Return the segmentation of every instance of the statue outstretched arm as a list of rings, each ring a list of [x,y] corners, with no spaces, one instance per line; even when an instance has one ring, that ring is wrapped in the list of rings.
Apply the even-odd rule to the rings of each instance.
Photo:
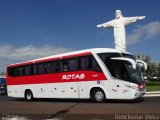
[[[97,25],[97,27],[105,27],[103,28],[108,27],[114,27],[115,21],[113,20],[111,21]]]
[[[138,16],[138,20],[141,20],[146,18],[146,16]]]
[[[135,22],[138,20],[146,19],[145,18],[145,16],[137,16],[135,17],[124,17],[124,22],[125,26]]]

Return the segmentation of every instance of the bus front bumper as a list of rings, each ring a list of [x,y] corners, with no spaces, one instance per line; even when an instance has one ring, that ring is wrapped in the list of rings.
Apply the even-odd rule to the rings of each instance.
[[[146,91],[145,90],[143,91],[137,91],[135,94],[135,99],[138,98],[139,98],[143,97]]]

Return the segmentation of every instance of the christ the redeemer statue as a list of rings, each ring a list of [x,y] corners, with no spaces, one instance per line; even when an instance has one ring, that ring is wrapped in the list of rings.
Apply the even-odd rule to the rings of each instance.
[[[115,15],[116,13],[116,19],[110,21],[102,24],[97,25],[97,27],[101,27],[106,28],[110,27],[114,28],[114,34],[115,44],[115,48],[121,51],[125,51],[126,49],[126,35],[125,26],[126,26],[137,21],[138,20],[144,19],[146,17],[144,16],[128,17],[123,17],[121,11],[122,10],[116,10]]]

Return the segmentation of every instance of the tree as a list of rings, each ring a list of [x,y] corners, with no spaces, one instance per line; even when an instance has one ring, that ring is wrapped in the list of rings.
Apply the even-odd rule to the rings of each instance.
[[[151,61],[151,57],[149,55],[137,54],[136,57],[136,59],[141,60],[147,63],[148,65]]]
[[[136,57],[136,59],[141,60],[147,63],[147,71],[146,71],[148,79],[153,79],[153,77],[159,77],[160,79],[160,63],[152,62],[151,57],[149,55],[137,54]]]

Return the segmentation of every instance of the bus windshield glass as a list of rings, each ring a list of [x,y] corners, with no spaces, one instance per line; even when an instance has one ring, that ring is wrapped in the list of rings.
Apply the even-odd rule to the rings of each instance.
[[[122,80],[138,84],[142,82],[143,82],[142,75],[141,77],[141,72],[137,64],[137,68],[135,69],[133,69],[132,64],[129,62],[122,60],[113,60],[110,58],[115,57],[120,57],[118,56],[122,57],[118,54],[108,53],[101,53],[103,54],[98,54],[101,59],[104,63],[108,69],[110,73],[112,76],[112,77]],[[132,59],[134,59],[134,56],[130,55],[129,57],[129,54],[124,54],[128,56],[125,57],[129,58],[130,57]]]
[[[136,69],[133,69],[131,64],[128,62],[127,63],[128,70],[129,72],[131,77],[131,81],[134,83],[138,83],[137,84],[144,82],[144,80],[142,76],[141,71],[138,65],[137,64]]]

